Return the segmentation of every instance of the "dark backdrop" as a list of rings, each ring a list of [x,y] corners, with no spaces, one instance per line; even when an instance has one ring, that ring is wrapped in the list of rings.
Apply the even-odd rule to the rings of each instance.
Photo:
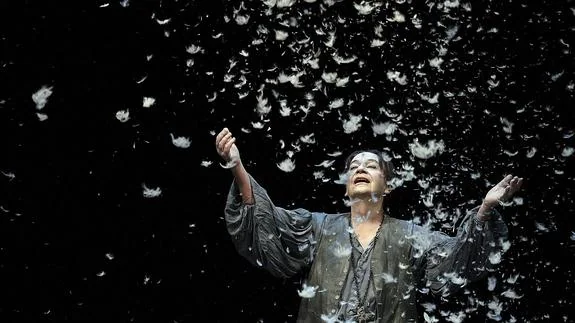
[[[303,207],[316,211],[343,211],[343,188],[335,183],[345,154],[357,148],[388,149],[400,174],[401,184],[389,197],[390,212],[399,218],[431,220],[436,229],[450,233],[459,212],[477,205],[488,189],[509,172],[525,178],[525,185],[512,206],[500,209],[510,227],[511,245],[497,272],[489,275],[496,285],[490,289],[486,280],[468,286],[452,299],[434,299],[422,293],[421,302],[437,304],[428,315],[449,322],[572,322],[575,227],[573,217],[574,150],[573,1],[392,1],[388,2],[298,1],[31,1],[3,1],[1,5],[0,106],[0,322],[294,322],[299,300],[300,276],[287,280],[275,279],[237,256],[223,223],[223,207],[232,176],[221,167],[214,146],[215,134],[225,125],[234,132],[246,167],[265,188],[279,207]],[[419,143],[430,156],[422,156],[414,149]]]

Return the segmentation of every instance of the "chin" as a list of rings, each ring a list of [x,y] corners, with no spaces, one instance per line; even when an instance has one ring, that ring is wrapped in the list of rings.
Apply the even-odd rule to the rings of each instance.
[[[365,191],[357,192],[358,191],[354,192],[349,196],[351,200],[363,200],[370,199],[375,195],[370,191]]]

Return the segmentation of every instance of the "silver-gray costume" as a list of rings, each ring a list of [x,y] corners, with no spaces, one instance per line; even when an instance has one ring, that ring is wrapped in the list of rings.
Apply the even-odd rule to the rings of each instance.
[[[225,209],[225,217],[228,231],[238,252],[255,266],[263,268],[275,276],[285,278],[292,276],[304,269],[309,270],[306,283],[309,293],[302,297],[297,322],[347,322],[362,321],[361,312],[365,313],[363,320],[371,322],[417,322],[417,310],[415,299],[417,289],[428,288],[435,293],[446,293],[456,290],[468,282],[480,279],[496,266],[504,250],[503,246],[507,239],[507,226],[496,211],[490,220],[483,222],[476,219],[477,207],[468,211],[458,228],[456,236],[451,236],[408,221],[386,216],[376,237],[364,250],[351,230],[350,213],[330,214],[309,211],[301,208],[290,210],[275,206],[265,190],[250,176],[255,204],[245,205],[234,182],[230,188]]]

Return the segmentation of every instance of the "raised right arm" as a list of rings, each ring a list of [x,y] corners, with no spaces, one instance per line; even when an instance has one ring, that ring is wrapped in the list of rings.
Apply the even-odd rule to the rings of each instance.
[[[225,219],[228,232],[237,251],[251,263],[256,266],[265,269],[273,275],[279,277],[291,277],[312,262],[316,241],[321,233],[319,229],[326,215],[322,213],[313,213],[301,208],[290,210],[275,206],[265,190],[251,176],[242,165],[238,150],[235,144],[235,139],[226,127],[216,137],[216,150],[226,163],[225,168],[231,169],[234,179],[227,197],[225,212]]]
[[[232,135],[228,128],[223,128],[216,137],[216,150],[226,163],[225,168],[229,168],[233,175],[243,201],[246,204],[253,204],[254,200],[249,176],[241,161],[239,151],[235,143],[236,139]]]

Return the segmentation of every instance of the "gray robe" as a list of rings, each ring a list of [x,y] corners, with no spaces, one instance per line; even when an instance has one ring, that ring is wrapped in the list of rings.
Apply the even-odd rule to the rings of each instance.
[[[349,213],[331,214],[310,211],[299,208],[290,210],[275,206],[265,190],[250,176],[255,203],[250,205],[243,204],[235,182],[231,185],[225,209],[225,218],[228,231],[238,252],[255,266],[263,268],[276,277],[287,278],[309,268],[306,284],[316,288],[315,296],[301,300],[297,322],[337,322],[339,317],[352,322],[342,311],[342,289],[351,287],[349,279],[351,243],[349,233]],[[428,288],[434,293],[448,294],[455,291],[467,282],[479,280],[496,266],[490,258],[497,259],[504,251],[503,244],[507,239],[507,227],[496,211],[490,220],[483,222],[476,219],[477,207],[467,212],[455,236],[450,236],[438,231],[433,231],[412,222],[385,216],[376,244],[372,247],[370,259],[375,289],[375,311],[378,322],[417,322],[416,292],[418,288]]]

